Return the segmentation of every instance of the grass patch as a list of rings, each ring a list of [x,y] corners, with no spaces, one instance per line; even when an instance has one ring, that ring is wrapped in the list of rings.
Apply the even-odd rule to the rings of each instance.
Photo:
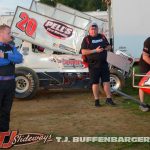
[[[150,148],[150,144],[148,143],[105,143],[93,142],[95,143],[90,142],[89,144],[92,146],[94,146],[94,145],[100,148],[101,147],[105,149],[114,150],[132,150],[130,149],[135,150],[141,150],[141,149],[145,150],[149,150]]]

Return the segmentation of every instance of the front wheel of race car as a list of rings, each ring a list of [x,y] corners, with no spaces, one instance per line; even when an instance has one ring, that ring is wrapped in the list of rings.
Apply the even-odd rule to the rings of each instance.
[[[15,72],[16,76],[16,84],[15,97],[19,99],[30,99],[34,97],[39,87],[39,82],[37,74],[31,69],[26,67],[18,67]]]

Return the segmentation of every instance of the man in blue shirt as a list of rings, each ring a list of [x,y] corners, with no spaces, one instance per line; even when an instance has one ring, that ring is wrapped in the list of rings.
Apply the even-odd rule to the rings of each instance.
[[[18,52],[16,47],[12,45],[8,44],[8,43],[12,41],[11,32],[11,30],[9,26],[5,25],[0,25],[0,132],[5,132],[9,130],[10,114],[11,109],[13,100],[13,98],[15,91],[15,64],[20,63],[23,61],[22,55]]]

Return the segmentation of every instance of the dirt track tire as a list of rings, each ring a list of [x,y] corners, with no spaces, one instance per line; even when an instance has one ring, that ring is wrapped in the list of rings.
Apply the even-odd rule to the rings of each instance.
[[[39,87],[39,80],[37,75],[32,69],[25,67],[18,67],[18,69],[17,67],[15,71],[16,77],[16,84],[15,97],[19,99],[32,99],[35,95]]]

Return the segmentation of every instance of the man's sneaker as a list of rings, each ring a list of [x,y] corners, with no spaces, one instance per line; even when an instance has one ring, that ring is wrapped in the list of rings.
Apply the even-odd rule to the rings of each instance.
[[[99,100],[95,100],[95,107],[100,107],[101,106]]]
[[[144,112],[146,112],[150,110],[148,106],[143,104],[142,103],[139,107],[140,110]]]
[[[113,106],[116,106],[116,102],[115,104],[111,98],[107,98],[106,100],[106,104]]]

